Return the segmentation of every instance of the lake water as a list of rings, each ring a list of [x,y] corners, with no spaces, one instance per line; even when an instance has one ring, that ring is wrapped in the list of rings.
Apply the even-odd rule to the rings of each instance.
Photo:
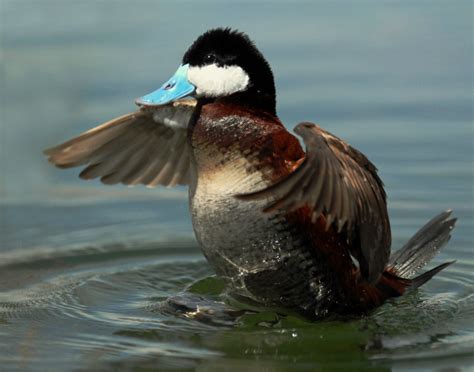
[[[274,371],[300,369],[383,370],[469,370],[474,364],[474,321],[472,61],[472,5],[470,1],[336,1],[304,3],[264,2],[235,2],[83,1],[1,1],[0,6],[1,55],[0,250],[0,370],[39,370],[176,369]],[[40,152],[106,120],[134,110],[133,99],[156,88],[175,71],[186,48],[202,31],[215,26],[233,26],[249,33],[273,66],[278,90],[278,113],[289,129],[302,120],[316,122],[363,151],[378,166],[388,194],[395,249],[401,246],[422,224],[441,211],[452,207],[459,220],[451,240],[432,265],[454,259],[458,261],[416,292],[384,305],[365,318],[331,320],[311,323],[269,312],[243,315],[235,321],[227,309],[213,308],[220,316],[184,317],[179,311],[199,301],[204,308],[224,290],[195,244],[187,207],[187,191],[183,188],[169,190],[104,186],[99,183],[79,181],[76,170],[60,171],[50,166]]]

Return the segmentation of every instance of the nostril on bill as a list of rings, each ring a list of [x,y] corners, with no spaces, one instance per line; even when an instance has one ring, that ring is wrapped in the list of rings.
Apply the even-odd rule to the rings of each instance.
[[[172,81],[174,82],[168,82],[163,88],[163,89],[168,90],[172,89],[176,84],[176,82]]]

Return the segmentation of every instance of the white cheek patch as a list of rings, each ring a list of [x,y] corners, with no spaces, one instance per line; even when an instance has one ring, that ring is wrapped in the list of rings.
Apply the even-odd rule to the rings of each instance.
[[[226,96],[246,89],[249,82],[249,77],[245,71],[241,67],[233,65],[231,66],[220,67],[214,64],[198,67],[189,67],[187,74],[188,81],[196,87],[196,92],[197,96],[214,97]]]

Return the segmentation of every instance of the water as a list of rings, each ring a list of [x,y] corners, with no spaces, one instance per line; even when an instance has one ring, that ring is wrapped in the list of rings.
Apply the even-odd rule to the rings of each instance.
[[[0,370],[83,370],[172,368],[214,370],[280,370],[325,368],[398,370],[416,368],[422,370],[472,367],[474,348],[473,170],[472,87],[472,4],[467,1],[358,2],[276,3],[204,3],[198,6],[191,2],[4,1],[0,2],[2,89],[0,177],[1,220],[0,273]],[[452,207],[459,220],[451,242],[433,262],[458,261],[416,292],[386,304],[367,317],[310,323],[270,312],[240,316],[223,305],[210,307],[219,315],[206,314],[207,302],[218,298],[223,289],[201,255],[193,237],[184,188],[170,190],[103,186],[78,180],[76,171],[59,171],[48,165],[40,151],[106,120],[134,109],[133,99],[158,87],[176,68],[185,49],[200,32],[217,25],[230,25],[249,32],[271,63],[277,80],[279,114],[290,129],[301,120],[313,120],[365,152],[378,165],[388,193],[395,247],[400,247],[423,223],[440,211]],[[199,302],[203,311],[198,317],[179,315],[183,309]]]

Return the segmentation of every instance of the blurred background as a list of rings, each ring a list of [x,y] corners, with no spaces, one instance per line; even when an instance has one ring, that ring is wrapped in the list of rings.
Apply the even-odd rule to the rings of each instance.
[[[451,324],[444,339],[422,327],[399,334],[374,355],[387,368],[399,365],[408,345],[423,345],[413,356],[444,349],[448,366],[453,355],[467,355],[474,349],[473,260],[473,138],[472,1],[335,1],[291,2],[193,1],[0,0],[1,63],[0,176],[0,342],[4,347],[0,357],[17,367],[20,363],[29,368],[41,361],[47,366],[73,355],[84,365],[93,360],[125,364],[137,358],[151,363],[160,357],[172,366],[189,367],[203,360],[225,358],[232,348],[223,351],[215,344],[200,344],[185,337],[204,331],[194,324],[180,324],[177,329],[199,328],[177,340],[173,330],[168,338],[144,339],[142,333],[170,319],[146,311],[155,295],[164,297],[184,289],[192,281],[211,274],[195,243],[187,208],[187,190],[101,185],[99,181],[87,182],[77,179],[78,170],[58,170],[48,164],[41,151],[110,119],[135,110],[134,99],[159,87],[176,70],[187,47],[197,36],[211,27],[228,26],[247,32],[271,64],[276,79],[278,114],[290,130],[300,121],[314,121],[365,153],[378,167],[388,193],[395,247],[399,247],[426,221],[439,212],[451,207],[459,219],[453,239],[436,261],[459,260],[426,288],[431,298],[439,296],[445,318],[433,320]],[[135,317],[139,335],[124,337],[135,347],[121,347],[118,329],[125,322],[119,314]],[[148,272],[146,266],[181,261],[162,280],[176,284],[165,289],[155,275],[165,275],[155,267]],[[42,336],[56,341],[56,352],[43,344],[40,355],[22,354],[22,347],[38,348]],[[78,336],[56,330],[55,323],[66,318],[77,321]],[[294,349],[282,349],[287,360],[316,362]],[[79,335],[92,333],[100,343],[86,343]],[[241,352],[232,361],[257,360]],[[166,345],[161,355],[155,348],[157,339]],[[375,357],[358,349],[361,361]],[[426,341],[412,338],[426,331]],[[31,330],[32,319],[42,326]],[[466,319],[461,323],[448,323],[453,319]]]

